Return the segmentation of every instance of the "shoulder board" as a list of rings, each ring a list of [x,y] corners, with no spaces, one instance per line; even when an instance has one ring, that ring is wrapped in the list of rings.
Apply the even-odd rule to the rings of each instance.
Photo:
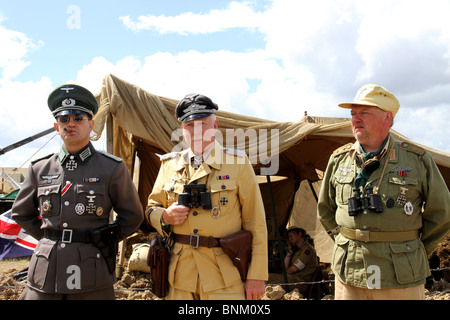
[[[159,156],[160,160],[160,161],[164,161],[170,159],[172,159],[179,156],[180,154],[180,152],[172,152],[164,155],[162,155],[156,154]]]
[[[224,152],[228,154],[233,155],[240,157],[245,157],[246,154],[245,151],[241,150],[234,149],[228,148],[224,148]]]
[[[118,162],[122,162],[122,159],[121,158],[111,154],[104,151],[96,151],[99,153],[105,156]]]
[[[353,144],[354,143],[349,143],[345,145],[340,147],[333,151],[333,156],[335,157],[339,155],[344,153],[349,152]]]
[[[31,164],[34,164],[42,160],[48,159],[54,155],[55,154],[51,154],[47,155],[38,159],[37,159],[33,161],[31,161]]]
[[[404,142],[406,141],[400,143],[400,147],[405,150],[415,153],[419,155],[423,155],[425,153],[425,149],[423,148],[408,142]]]

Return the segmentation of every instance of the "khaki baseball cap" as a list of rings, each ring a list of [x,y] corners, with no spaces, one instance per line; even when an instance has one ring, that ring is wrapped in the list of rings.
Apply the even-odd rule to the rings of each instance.
[[[343,103],[339,104],[339,107],[344,108],[351,109],[353,105],[374,106],[379,108],[385,111],[391,111],[394,118],[398,111],[400,106],[399,102],[393,94],[383,87],[378,85],[373,84],[365,85],[359,89],[355,97],[353,102],[347,103]]]

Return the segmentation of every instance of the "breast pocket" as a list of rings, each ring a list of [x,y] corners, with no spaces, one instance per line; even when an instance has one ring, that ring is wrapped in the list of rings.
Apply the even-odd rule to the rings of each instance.
[[[59,193],[60,189],[60,185],[47,185],[49,186],[38,187],[37,195],[39,200],[39,205],[41,216],[46,218],[47,217],[58,215],[60,211],[60,195]]]
[[[335,180],[336,198],[339,204],[345,205],[348,204],[348,199],[353,196],[354,183],[354,179],[353,175],[348,175],[336,174],[334,177]]]
[[[85,211],[89,214],[95,214],[101,216],[107,206],[105,202],[105,188],[104,184],[87,185],[79,184],[77,186],[77,205],[79,209],[77,213],[82,215]]]
[[[211,200],[213,208],[213,213],[216,215],[219,214],[220,209],[220,215],[225,215],[229,212],[233,210],[233,208],[237,203],[238,200],[237,195],[237,186],[235,180],[226,180],[224,181],[211,183]]]

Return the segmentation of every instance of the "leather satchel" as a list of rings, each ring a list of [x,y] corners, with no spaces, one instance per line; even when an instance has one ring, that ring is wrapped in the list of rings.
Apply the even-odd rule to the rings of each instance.
[[[242,282],[246,282],[249,264],[251,260],[252,246],[252,233],[246,230],[242,230],[227,237],[220,238],[220,244],[223,250],[231,259],[234,265],[238,270],[240,274]]]
[[[151,241],[147,258],[147,263],[150,268],[153,283],[152,287],[152,291],[157,297],[163,298],[167,295],[169,290],[168,273],[168,269],[170,257],[170,248],[168,244],[168,238],[165,238],[158,234],[153,237]]]

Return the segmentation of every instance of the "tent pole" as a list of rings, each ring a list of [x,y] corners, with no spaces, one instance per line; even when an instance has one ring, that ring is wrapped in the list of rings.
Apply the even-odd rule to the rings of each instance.
[[[314,197],[316,201],[317,203],[318,201],[318,197],[314,189],[311,181],[309,179],[308,182]]]
[[[271,182],[270,175],[266,175],[269,190],[271,201],[273,215],[276,233],[278,248],[280,254],[281,264],[284,280],[285,283],[288,283],[288,281],[286,269],[284,262],[284,256],[285,256],[283,247],[281,243],[281,238],[276,211],[275,204],[272,187]],[[283,286],[286,291],[286,287],[290,287],[288,285]]]

